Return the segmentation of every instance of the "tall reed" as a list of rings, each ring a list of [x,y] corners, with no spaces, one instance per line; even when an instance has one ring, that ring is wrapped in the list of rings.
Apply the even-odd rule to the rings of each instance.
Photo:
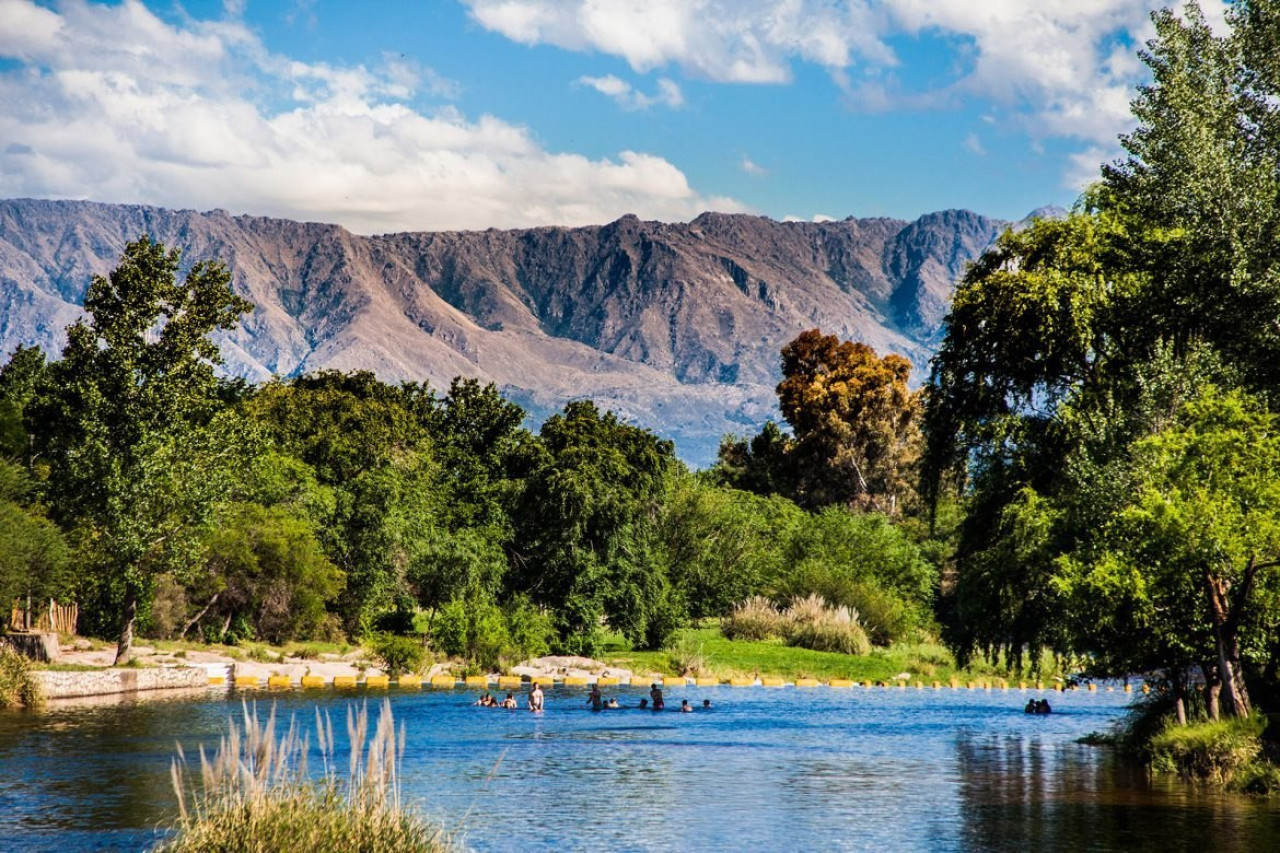
[[[397,733],[389,702],[385,700],[371,738],[367,705],[348,706],[347,720],[350,754],[344,775],[337,766],[332,719],[316,710],[316,735],[322,767],[316,776],[308,772],[309,739],[292,718],[287,730],[277,738],[277,720],[274,705],[264,723],[246,703],[240,725],[233,720],[212,759],[200,748],[200,783],[187,781],[187,760],[180,747],[170,769],[180,812],[174,835],[157,848],[168,853],[270,853],[307,850],[322,853],[439,853],[453,849],[441,832],[402,803],[398,773],[405,742],[404,728]]]
[[[27,706],[32,707],[39,705],[42,700],[41,687],[34,674],[31,661],[6,643],[0,642],[0,708]]]

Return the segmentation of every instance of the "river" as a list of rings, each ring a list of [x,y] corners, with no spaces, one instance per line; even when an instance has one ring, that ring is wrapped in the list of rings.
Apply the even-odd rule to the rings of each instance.
[[[402,769],[404,794],[471,850],[801,850],[1008,851],[1056,850],[1135,851],[1280,851],[1280,808],[1264,802],[1198,789],[1130,767],[1107,749],[1076,744],[1077,737],[1109,727],[1124,715],[1128,695],[1118,692],[1048,694],[1056,712],[1039,718],[1021,712],[1029,692],[984,690],[691,688],[668,692],[668,708],[709,698],[713,708],[689,714],[632,709],[591,713],[583,689],[552,689],[543,715],[473,707],[476,693],[460,691],[389,692],[394,714],[409,734]],[[0,712],[0,843],[5,851],[145,850],[175,809],[168,769],[178,741],[192,755],[201,743],[213,749],[230,716],[241,714],[241,696],[210,695],[191,699],[90,707],[57,707],[36,713]],[[279,715],[312,726],[316,707],[331,712],[339,736],[352,694],[328,690],[245,693],[263,715],[274,702]],[[636,704],[642,692],[623,687],[613,691],[624,704]]]

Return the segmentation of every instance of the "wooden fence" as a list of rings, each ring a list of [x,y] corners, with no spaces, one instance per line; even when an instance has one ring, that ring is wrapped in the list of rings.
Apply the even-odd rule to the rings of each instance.
[[[14,631],[43,631],[71,635],[75,635],[78,618],[78,604],[61,605],[51,599],[45,604],[33,603],[29,598],[25,602],[19,599],[14,601],[10,619],[10,629]]]

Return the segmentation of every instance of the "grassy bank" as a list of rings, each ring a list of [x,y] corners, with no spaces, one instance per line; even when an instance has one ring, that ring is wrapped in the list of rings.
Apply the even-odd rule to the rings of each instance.
[[[333,750],[332,720],[317,715],[317,735],[323,770],[318,779],[308,775],[306,759],[310,744],[293,725],[277,740],[274,708],[265,723],[246,707],[242,725],[232,724],[215,757],[207,762],[202,754],[199,784],[187,782],[183,757],[174,762],[173,779],[181,814],[173,836],[157,848],[164,853],[283,853],[300,849],[320,853],[443,853],[453,849],[441,832],[401,802],[397,771],[404,740],[403,730],[397,735],[389,702],[384,701],[374,734],[369,735],[368,707],[349,707],[347,722],[352,754],[345,775],[340,774]]]
[[[965,670],[957,667],[953,656],[944,646],[931,643],[899,643],[887,648],[875,647],[866,655],[851,655],[786,646],[781,640],[751,641],[725,639],[718,627],[705,626],[681,629],[673,649],[653,652],[628,650],[619,638],[613,638],[604,657],[608,664],[641,672],[704,675],[717,678],[771,676],[786,678],[849,679],[856,681],[890,681],[901,673],[909,673],[911,680],[937,681],[1009,678],[1011,674],[1004,668],[978,662]],[[1047,669],[1043,678],[1054,674]]]
[[[1268,721],[1264,715],[1256,714],[1248,719],[1231,718],[1214,721],[1200,721],[1181,726],[1169,721],[1157,729],[1147,742],[1138,746],[1154,771],[1176,773],[1182,777],[1252,794],[1280,794],[1280,767],[1270,759],[1264,736]]]

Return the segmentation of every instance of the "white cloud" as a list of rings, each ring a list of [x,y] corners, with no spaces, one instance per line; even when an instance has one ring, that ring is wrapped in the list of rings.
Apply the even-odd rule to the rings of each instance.
[[[969,133],[963,141],[964,148],[970,152],[978,156],[985,156],[987,152],[980,139],[976,133]]]
[[[755,162],[750,158],[744,154],[741,159],[739,165],[740,170],[745,173],[752,176],[763,176],[768,174],[768,170]]]
[[[272,54],[238,18],[167,24],[134,0],[113,7],[70,0],[53,11],[24,0],[0,0],[0,60],[9,60],[0,83],[0,196],[89,198],[236,211],[339,222],[359,232],[603,222],[630,211],[647,218],[682,219],[706,209],[741,210],[736,201],[699,195],[676,166],[658,156],[627,150],[601,160],[544,150],[526,129],[493,116],[468,117],[452,106],[414,107],[425,94],[444,99],[457,89],[429,70],[389,58],[378,68],[307,63]],[[661,89],[654,97],[672,99],[671,91]]]
[[[465,0],[473,18],[483,26],[523,44],[547,43],[574,50],[594,50],[624,58],[635,71],[643,72],[674,64],[690,76],[724,82],[779,83],[791,80],[791,56],[837,70],[848,66],[855,56],[890,65],[894,55],[876,35],[880,13],[861,0],[651,0]]]
[[[478,23],[523,44],[547,43],[578,51],[597,51],[623,58],[638,72],[674,66],[689,76],[723,82],[784,83],[791,79],[793,62],[811,63],[825,68],[846,93],[846,103],[859,110],[930,109],[953,105],[957,99],[979,98],[1005,107],[999,113],[1033,139],[1066,138],[1115,152],[1117,134],[1131,126],[1128,104],[1145,72],[1134,52],[1151,35],[1150,10],[1168,4],[1163,0],[767,0],[464,0]],[[929,91],[900,90],[902,60],[892,47],[894,37],[937,36],[956,44],[957,73]],[[1220,28],[1225,2],[1204,0],[1206,16]]]
[[[659,79],[656,92],[652,95],[646,95],[635,89],[629,83],[614,75],[607,75],[602,77],[582,76],[576,82],[594,89],[614,100],[626,110],[644,110],[659,104],[677,110],[684,105],[683,95],[677,83],[667,78]]]

